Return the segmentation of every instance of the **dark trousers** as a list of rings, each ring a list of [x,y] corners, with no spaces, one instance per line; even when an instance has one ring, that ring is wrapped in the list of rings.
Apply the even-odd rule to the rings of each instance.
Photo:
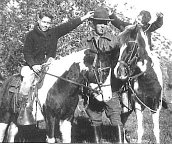
[[[117,93],[113,93],[113,98],[111,99],[107,102],[106,103],[106,108],[104,110],[107,117],[107,119],[108,117],[110,121],[112,126],[120,125],[121,126],[122,124],[121,119],[121,115],[120,117],[122,109],[121,106],[118,95]],[[87,110],[86,110],[91,120],[93,125],[96,126],[100,126],[102,123],[102,116],[103,112],[101,111],[92,111],[88,106]]]

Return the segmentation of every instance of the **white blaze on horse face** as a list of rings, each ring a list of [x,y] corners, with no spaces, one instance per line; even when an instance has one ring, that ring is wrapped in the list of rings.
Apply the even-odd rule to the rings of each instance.
[[[147,70],[147,62],[149,62],[145,59],[144,58],[144,62],[139,61],[138,63],[137,61],[137,65],[143,73],[144,72]]]

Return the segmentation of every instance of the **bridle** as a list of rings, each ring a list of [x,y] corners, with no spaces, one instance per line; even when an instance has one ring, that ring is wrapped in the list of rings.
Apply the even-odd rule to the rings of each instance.
[[[146,72],[141,72],[137,74],[133,75],[132,70],[133,68],[131,67],[137,65],[137,63],[140,57],[138,44],[137,40],[138,36],[138,31],[134,40],[131,40],[127,42],[127,48],[129,44],[130,48],[131,46],[131,50],[129,50],[129,52],[127,56],[126,56],[124,60],[119,60],[118,62],[122,65],[123,65],[124,68],[127,75],[127,79],[134,79],[140,76]]]
[[[134,62],[135,65],[138,61],[139,57],[138,47],[137,40],[138,32],[136,38],[134,41],[128,41],[129,43],[133,43],[131,49],[133,50],[130,53],[128,60],[127,59],[123,60],[121,60],[118,62],[124,65],[124,66],[127,70],[127,80],[123,86],[122,86],[118,92],[122,93],[122,92],[126,91],[123,89],[127,89],[130,90],[132,94],[140,103],[151,111],[153,112],[157,112],[156,111],[150,108],[145,104],[140,99],[137,95],[137,94],[132,86],[133,79],[135,82],[139,76],[143,75],[150,70],[153,66],[153,64],[150,68],[143,72],[139,72],[138,74],[129,74],[130,69],[131,71],[131,66]],[[127,109],[132,110],[129,107],[124,105]],[[126,59],[128,57],[127,55]],[[135,51],[136,49],[136,53]]]

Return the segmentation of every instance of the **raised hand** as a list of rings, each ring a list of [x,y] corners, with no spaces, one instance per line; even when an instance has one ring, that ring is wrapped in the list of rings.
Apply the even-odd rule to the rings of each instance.
[[[83,21],[89,18],[93,17],[94,13],[94,11],[89,11],[87,14],[82,17],[81,16],[81,21]]]
[[[156,15],[158,17],[163,17],[163,13],[161,12],[157,12]]]

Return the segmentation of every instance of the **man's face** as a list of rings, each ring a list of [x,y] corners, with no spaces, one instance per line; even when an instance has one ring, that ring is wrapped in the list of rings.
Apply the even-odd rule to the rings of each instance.
[[[95,26],[96,33],[99,35],[103,35],[106,31],[108,26],[107,23],[108,22],[104,23],[97,23]]]
[[[137,18],[137,23],[142,25],[147,23],[146,18],[146,16],[142,15],[138,15]]]
[[[45,16],[41,19],[38,19],[38,23],[40,28],[42,31],[46,31],[50,28],[51,24],[52,23],[51,18]]]

